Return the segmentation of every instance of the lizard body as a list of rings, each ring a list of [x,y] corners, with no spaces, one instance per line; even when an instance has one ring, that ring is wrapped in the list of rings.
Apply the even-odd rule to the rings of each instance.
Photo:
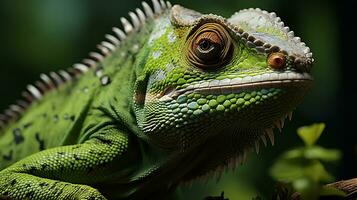
[[[122,17],[123,31],[114,27],[114,35],[106,35],[107,40],[99,45],[100,53],[91,53],[90,58],[68,70],[41,76],[41,81],[28,86],[24,94],[25,100],[13,105],[0,116],[0,168],[0,198],[25,199],[169,199],[178,184],[242,163],[250,150],[270,141],[274,142],[273,126],[281,128],[283,121],[302,99],[312,81],[309,73],[313,60],[309,48],[290,32],[275,14],[257,9],[242,10],[228,19],[215,15],[206,15],[166,2],[153,0],[153,9],[143,2],[143,8],[129,13],[131,22]]]

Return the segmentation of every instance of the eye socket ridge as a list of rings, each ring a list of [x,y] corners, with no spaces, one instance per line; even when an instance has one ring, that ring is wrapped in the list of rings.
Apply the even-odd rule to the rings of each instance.
[[[190,62],[197,67],[201,68],[208,69],[221,66],[227,63],[231,57],[233,47],[232,40],[228,32],[222,25],[215,23],[206,23],[200,27],[189,37],[188,42],[188,53],[187,57]]]

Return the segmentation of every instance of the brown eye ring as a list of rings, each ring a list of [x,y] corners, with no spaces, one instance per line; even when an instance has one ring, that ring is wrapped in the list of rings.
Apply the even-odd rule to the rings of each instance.
[[[271,53],[268,57],[267,61],[268,65],[274,69],[283,69],[286,65],[286,56],[282,53],[279,52],[275,53]]]
[[[204,69],[210,69],[218,67],[223,65],[227,63],[230,59],[232,55],[233,50],[233,46],[232,41],[228,32],[222,25],[215,23],[206,23],[199,27],[194,33],[189,36],[188,43],[188,53],[187,55],[188,61],[197,67]]]

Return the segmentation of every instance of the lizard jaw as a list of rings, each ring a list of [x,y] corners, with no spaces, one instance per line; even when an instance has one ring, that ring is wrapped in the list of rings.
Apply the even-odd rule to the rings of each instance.
[[[231,157],[222,164],[219,165],[207,172],[202,175],[186,180],[180,182],[181,185],[191,186],[194,181],[207,181],[212,178],[216,178],[217,181],[219,181],[223,173],[232,170],[234,171],[237,167],[242,165],[247,162],[248,154],[255,151],[256,154],[259,154],[260,150],[261,142],[267,148],[269,141],[273,147],[275,143],[275,137],[273,129],[276,128],[282,133],[282,129],[285,123],[285,119],[289,119],[291,122],[293,112],[291,111],[285,115],[279,120],[275,121],[271,128],[266,128],[263,134],[255,142],[253,146],[247,147],[243,149],[241,153]]]
[[[254,76],[238,77],[231,79],[227,78],[222,80],[202,81],[198,83],[194,84],[182,89],[177,90],[172,87],[168,87],[162,94],[158,95],[159,101],[169,101],[177,97],[182,94],[188,94],[193,92],[203,94],[221,94],[238,93],[243,90],[249,89],[262,88],[266,88],[270,86],[293,85],[304,83],[310,84],[313,80],[312,77],[307,73],[299,73],[290,71],[292,72],[273,72]]]

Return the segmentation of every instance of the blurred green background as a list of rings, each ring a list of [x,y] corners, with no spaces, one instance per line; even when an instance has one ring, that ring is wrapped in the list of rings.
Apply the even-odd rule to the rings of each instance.
[[[327,126],[325,132],[319,142],[322,146],[340,149],[343,153],[342,161],[329,169],[339,179],[344,179],[356,177],[356,129],[354,125],[356,120],[356,85],[353,71],[354,63],[353,59],[357,59],[353,54],[353,40],[348,38],[353,36],[352,28],[346,25],[352,17],[352,7],[346,0],[336,1],[317,0],[313,1],[257,0],[173,0],[172,2],[205,13],[213,13],[228,17],[240,9],[252,7],[257,7],[270,11],[275,11],[292,30],[305,41],[312,50],[316,61],[312,72],[315,78],[315,84],[302,105],[294,112],[293,121],[286,124],[282,135],[277,138],[275,147],[266,147],[258,156],[252,153],[248,159],[248,163],[232,172],[226,173],[218,183],[214,180],[206,182],[195,182],[192,188],[183,186],[182,190],[188,199],[198,199],[208,195],[218,195],[224,190],[227,197],[231,199],[249,199],[258,194],[268,198],[271,194],[275,183],[269,177],[268,170],[279,154],[285,150],[302,143],[295,133],[297,127],[315,122],[325,122]],[[4,109],[16,99],[20,97],[20,93],[25,86],[37,79],[40,73],[65,68],[87,56],[89,51],[95,50],[96,44],[103,40],[105,34],[110,32],[112,26],[120,26],[119,17],[127,16],[127,12],[133,10],[140,5],[140,0],[109,0],[105,1],[77,0],[29,0],[25,1],[15,0],[1,0],[0,5],[0,105],[0,109]]]

